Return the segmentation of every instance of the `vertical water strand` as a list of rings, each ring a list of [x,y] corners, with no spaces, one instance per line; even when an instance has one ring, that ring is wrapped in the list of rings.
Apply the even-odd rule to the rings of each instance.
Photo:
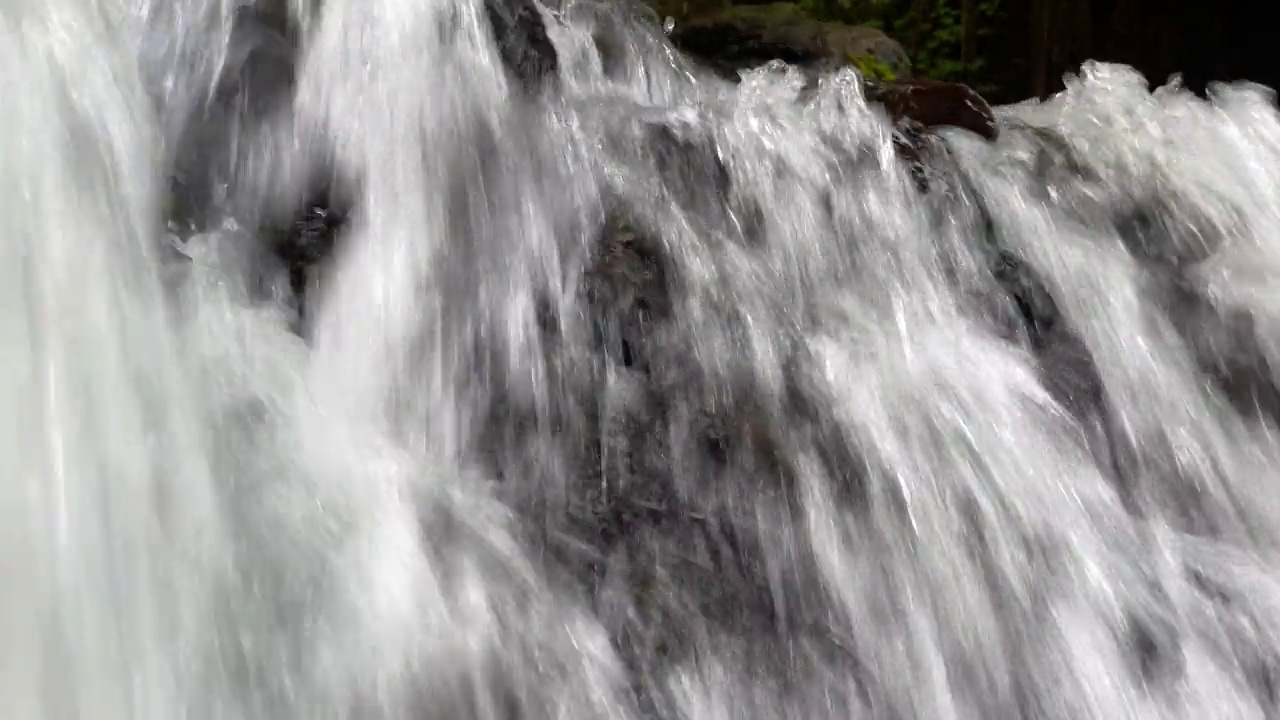
[[[13,698],[29,697],[28,717],[179,718],[188,715],[186,680],[202,671],[203,617],[219,544],[218,513],[198,436],[198,414],[185,395],[156,273],[157,224],[155,134],[129,46],[122,6],[82,2],[6,5],[4,86],[16,103],[8,112],[3,142],[4,225],[0,227],[11,283],[6,283],[6,358],[30,385],[5,406],[22,418],[12,459],[21,459],[7,484],[6,507],[26,516],[12,526],[34,550],[27,561],[38,565],[32,583],[9,585],[30,614],[24,621],[41,630],[39,643],[22,648],[23,632],[5,637],[5,654],[28,654],[28,688],[14,688]]]
[[[385,462],[360,466],[347,457],[334,464],[364,481],[357,502],[371,511],[368,527],[356,527],[342,556],[352,603],[361,610],[337,627],[366,644],[370,660],[357,670],[370,684],[406,694],[435,712],[497,718],[516,709],[530,717],[627,715],[612,654],[595,623],[551,591],[514,536],[512,511],[493,498],[492,479],[476,468],[473,431],[496,393],[515,393],[521,376],[505,387],[490,386],[501,375],[492,364],[533,362],[522,350],[533,315],[532,280],[547,257],[540,195],[492,40],[488,38],[482,3],[466,0],[424,2],[336,2],[326,5],[304,54],[296,106],[300,126],[327,145],[340,178],[354,187],[357,206],[340,251],[340,265],[321,302],[309,377],[320,409],[355,430],[341,446],[325,441],[333,432],[308,421],[301,431],[319,456],[337,448],[385,454]]]

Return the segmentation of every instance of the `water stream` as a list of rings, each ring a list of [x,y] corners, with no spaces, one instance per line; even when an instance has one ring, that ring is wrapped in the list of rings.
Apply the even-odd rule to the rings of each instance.
[[[0,0],[0,708],[10,720],[280,720],[864,718],[942,720],[1255,719],[1280,717],[1280,123],[1270,91],[1239,83],[1198,98],[1172,84],[1152,91],[1131,68],[1091,63],[1052,100],[999,108],[999,140],[940,129],[925,152],[927,190],[895,151],[893,128],[851,69],[820,76],[775,63],[729,84],[676,53],[640,11],[604,0],[564,0],[534,7],[556,61],[496,39],[491,0]],[[320,195],[304,269],[279,243]]]

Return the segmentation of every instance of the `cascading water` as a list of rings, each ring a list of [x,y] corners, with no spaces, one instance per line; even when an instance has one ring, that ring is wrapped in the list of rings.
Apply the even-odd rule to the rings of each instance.
[[[1280,714],[1280,245],[1280,117],[1265,90],[1223,86],[1206,102],[1172,86],[1153,92],[1128,68],[1092,64],[1053,100],[1000,109],[999,141],[943,130],[925,155],[927,187],[897,158],[892,128],[851,69],[821,76],[771,64],[731,84],[696,68],[626,9],[593,0],[566,0],[552,8],[511,0],[0,0],[0,390],[2,394],[0,516],[0,714],[11,719],[270,720],[445,718],[1268,718]],[[347,221],[319,220],[282,247],[277,230],[321,190]],[[503,36],[533,18],[548,31],[537,43]]]

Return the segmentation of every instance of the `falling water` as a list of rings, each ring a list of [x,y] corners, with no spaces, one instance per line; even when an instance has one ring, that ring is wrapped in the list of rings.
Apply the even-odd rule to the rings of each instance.
[[[822,75],[774,63],[727,83],[674,52],[658,28],[629,7],[593,0],[540,4],[503,0],[0,0],[0,464],[0,570],[0,715],[15,720],[276,720],[466,718],[1262,719],[1280,715],[1280,116],[1263,88],[1218,87],[1207,101],[1171,85],[1152,92],[1131,69],[1091,63],[1055,99],[999,109],[999,140],[939,130],[917,175],[895,153],[894,130],[851,69]],[[532,20],[548,35],[511,38]]]

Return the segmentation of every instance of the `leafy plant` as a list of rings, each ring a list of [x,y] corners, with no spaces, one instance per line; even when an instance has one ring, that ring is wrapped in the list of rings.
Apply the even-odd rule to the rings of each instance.
[[[866,25],[879,24],[880,17],[893,6],[894,0],[800,0],[799,6],[815,18],[856,23]]]
[[[898,79],[896,74],[889,65],[878,58],[870,55],[850,56],[850,62],[864,78],[887,82],[893,82]]]
[[[893,31],[904,37],[914,38],[912,53],[913,67],[923,76],[941,80],[958,80],[972,77],[984,68],[985,60],[978,56],[966,65],[961,60],[961,48],[964,30],[962,13],[958,0],[928,0],[927,12],[922,13],[918,4],[916,12],[902,15],[894,25]],[[1002,11],[1001,0],[979,0],[976,4],[977,35],[980,39],[988,34],[986,29],[992,25]]]
[[[964,31],[961,0],[799,0],[800,6],[815,18],[854,23],[881,29],[905,44],[916,75],[937,80],[964,80],[972,82],[986,68],[988,60],[978,55],[966,65],[961,58]],[[1005,0],[977,0],[975,4],[976,16],[974,20],[979,40],[990,35],[991,29],[999,24],[1005,11]],[[875,72],[868,72],[856,61],[863,73],[873,77]]]

